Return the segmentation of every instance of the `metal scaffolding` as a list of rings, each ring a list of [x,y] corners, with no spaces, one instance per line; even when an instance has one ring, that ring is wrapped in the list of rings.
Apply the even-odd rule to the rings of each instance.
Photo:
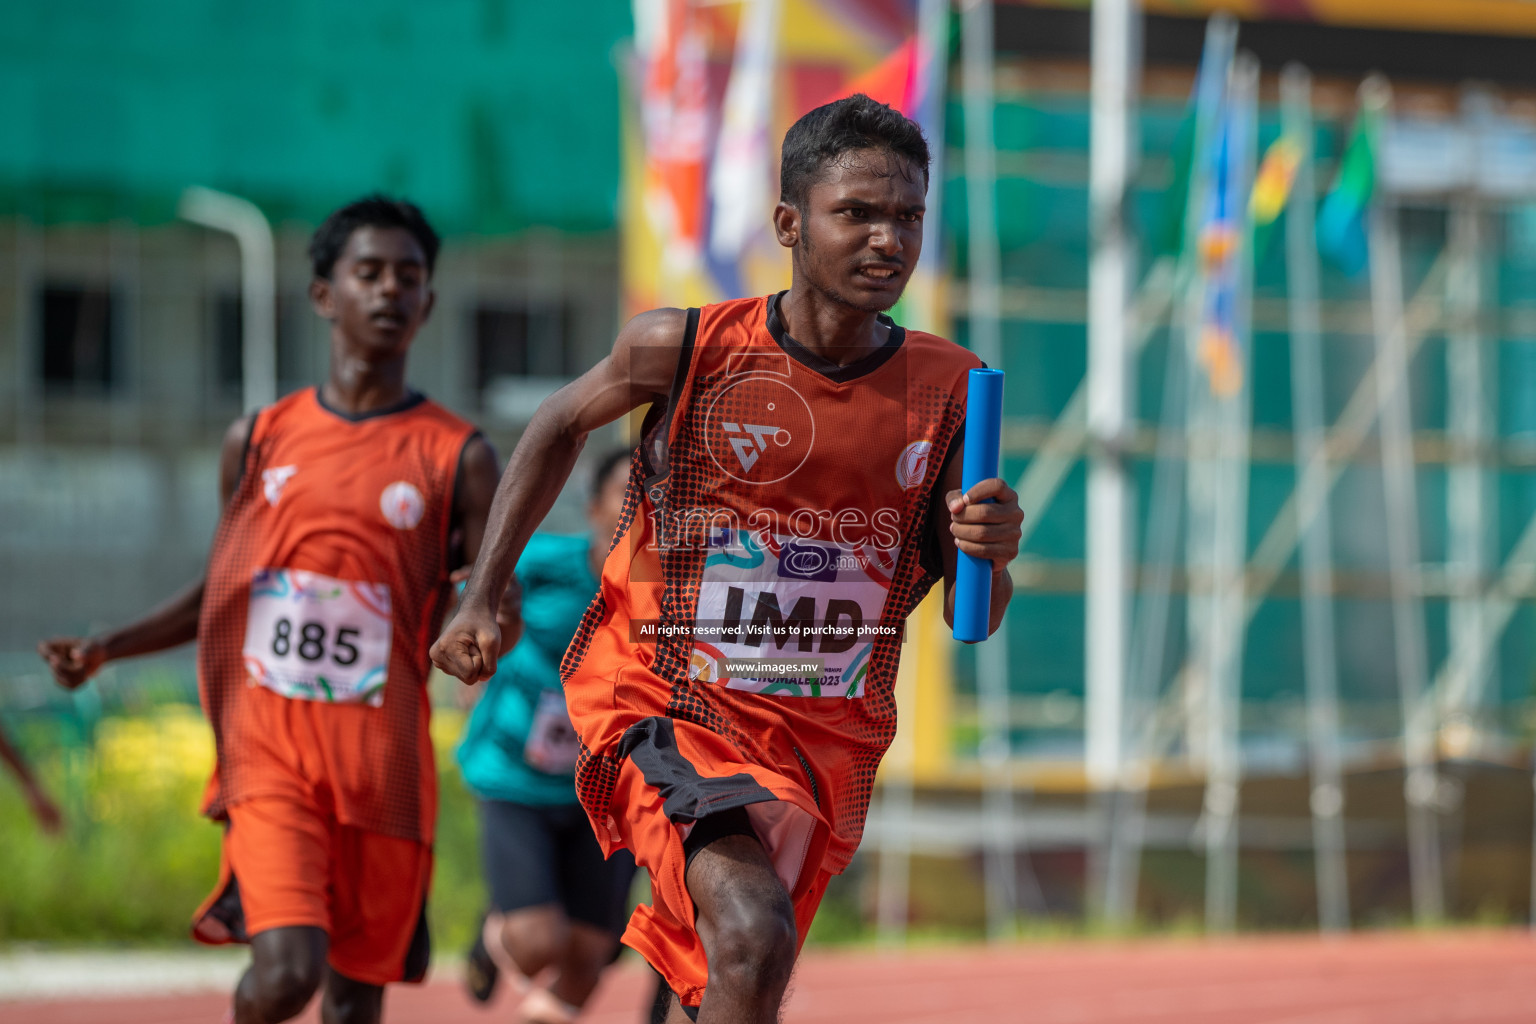
[[[1090,216],[1088,367],[1085,382],[1085,423],[1092,448],[1087,489],[1085,627],[1086,772],[1094,794],[1098,860],[1104,860],[1113,823],[1114,793],[1123,787],[1124,708],[1132,553],[1131,500],[1127,469],[1122,451],[1133,415],[1130,386],[1134,368],[1130,340],[1135,332],[1131,295],[1137,249],[1126,216],[1129,187],[1136,171],[1138,143],[1133,118],[1140,75],[1138,13],[1132,0],[1106,0],[1092,7],[1092,82],[1089,190]],[[1104,876],[1102,870],[1089,868],[1090,883]]]
[[[1304,662],[1307,699],[1307,733],[1311,787],[1309,805],[1313,821],[1319,926],[1325,931],[1347,931],[1350,919],[1344,822],[1343,756],[1340,735],[1333,599],[1332,534],[1329,511],[1323,359],[1319,307],[1320,288],[1315,226],[1316,217],[1311,76],[1303,67],[1293,64],[1286,68],[1281,80],[1282,134],[1297,147],[1297,169],[1286,228],[1286,257],[1297,497],[1299,505],[1317,510],[1306,527],[1300,529],[1302,583]]]
[[[1445,158],[1444,166],[1478,165],[1459,183],[1405,178],[1392,133],[1404,130],[1382,79],[1368,80],[1359,98],[1388,136],[1365,223],[1370,275],[1324,280],[1315,228],[1320,191],[1336,174],[1332,154],[1314,152],[1313,82],[1295,65],[1280,75],[1280,131],[1298,151],[1284,219],[1283,281],[1270,262],[1256,318],[1249,222],[1236,233],[1237,296],[1231,325],[1243,385],[1219,393],[1203,360],[1208,268],[1200,234],[1215,181],[1201,159],[1190,166],[1182,252],[1152,259],[1137,286],[1136,233],[1126,213],[1137,183],[1138,49],[1134,2],[1094,4],[1086,294],[1003,283],[996,192],[1000,162],[992,117],[999,72],[991,64],[991,5],[981,0],[960,5],[969,271],[964,307],[973,347],[992,365],[1004,365],[1003,323],[1082,323],[1086,333],[1087,371],[1053,420],[1010,424],[1012,452],[1030,456],[1017,481],[1027,546],[1063,492],[1083,507],[1083,804],[1071,830],[1087,857],[1087,908],[1114,926],[1135,920],[1144,847],[1170,848],[1172,814],[1148,803],[1159,776],[1203,786],[1200,816],[1184,825],[1183,846],[1204,857],[1207,929],[1229,931],[1239,921],[1238,861],[1245,844],[1264,847],[1270,820],[1243,808],[1251,735],[1272,725],[1244,720],[1245,650],[1259,609],[1297,601],[1299,714],[1279,731],[1299,756],[1308,799],[1300,827],[1314,856],[1317,925],[1342,932],[1366,910],[1351,896],[1351,857],[1387,844],[1362,806],[1352,824],[1345,782],[1365,765],[1402,767],[1405,830],[1392,841],[1408,857],[1414,918],[1428,923],[1446,916],[1455,851],[1457,782],[1443,761],[1510,750],[1494,716],[1500,642],[1518,609],[1536,593],[1536,516],[1507,549],[1500,546],[1499,471],[1510,464],[1497,422],[1496,274],[1490,274],[1501,202],[1523,192],[1487,187],[1485,162]],[[1027,833],[1060,843],[1061,820],[1014,799],[1039,770],[1020,762],[1018,676],[1027,661],[1009,656],[1005,631],[976,652],[976,842],[983,855],[990,934],[1011,933]],[[1230,133],[1225,174],[1245,197],[1256,178],[1259,66],[1237,51],[1237,22],[1212,18],[1193,105],[1194,152],[1209,152],[1217,130]],[[1396,685],[1395,728],[1360,724],[1358,638],[1345,625],[1371,601],[1381,609],[1379,686]],[[1290,429],[1254,423],[1254,393],[1274,395],[1276,361],[1251,362],[1258,318],[1267,344],[1286,343]],[[1077,593],[1072,560],[1034,556],[1012,567],[1022,589],[1048,577],[1058,592]],[[1500,111],[1497,98],[1471,91],[1442,131],[1474,135]],[[1444,372],[1445,433],[1439,436],[1413,382]],[[1156,415],[1138,419],[1135,395],[1162,368]],[[1440,485],[1425,463],[1445,464],[1443,521],[1431,496]],[[1417,358],[1444,338],[1445,362]],[[1363,545],[1357,527],[1363,515],[1373,524]],[[1081,322],[1061,313],[1080,301]],[[906,851],[923,828],[906,829]]]

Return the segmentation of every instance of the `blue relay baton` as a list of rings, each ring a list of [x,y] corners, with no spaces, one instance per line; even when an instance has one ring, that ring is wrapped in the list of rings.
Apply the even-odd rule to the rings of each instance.
[[[1000,370],[977,368],[969,371],[966,422],[962,468],[962,490],[967,491],[977,483],[998,475],[1004,373]],[[965,554],[962,550],[958,555],[953,615],[953,634],[956,640],[968,643],[984,641],[989,636],[992,565],[990,561]]]

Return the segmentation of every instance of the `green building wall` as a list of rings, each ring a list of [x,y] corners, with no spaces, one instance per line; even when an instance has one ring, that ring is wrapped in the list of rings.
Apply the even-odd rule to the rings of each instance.
[[[573,233],[613,230],[618,178],[618,43],[633,34],[628,0],[584,0],[579,4],[482,0],[377,0],[367,5],[309,0],[68,0],[0,4],[0,216],[20,213],[37,222],[135,220],[147,225],[171,220],[180,190],[196,183],[253,198],[273,219],[315,222],[336,205],[371,189],[408,195],[448,234],[504,235],[539,225]]]

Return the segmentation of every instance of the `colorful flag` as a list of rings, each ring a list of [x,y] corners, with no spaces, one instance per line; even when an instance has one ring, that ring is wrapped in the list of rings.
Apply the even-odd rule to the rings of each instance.
[[[1271,144],[1258,170],[1250,197],[1249,212],[1256,226],[1265,226],[1274,222],[1287,204],[1295,179],[1301,156],[1301,148],[1295,140],[1283,135]]]
[[[945,0],[663,0],[632,0],[635,20],[635,58],[621,81],[629,100],[623,107],[621,180],[623,307],[627,314],[660,305],[695,305],[781,288],[789,272],[789,253],[774,242],[771,225],[780,138],[792,122],[836,89],[881,65],[912,36],[914,7],[949,12]],[[917,77],[929,63],[923,60],[905,76]]]
[[[1249,200],[1249,218],[1253,225],[1253,252],[1256,260],[1262,260],[1271,247],[1279,215],[1288,204],[1303,150],[1302,146],[1295,139],[1282,135],[1270,145],[1256,174]]]
[[[1217,19],[1213,17],[1208,28],[1200,63],[1185,112],[1179,124],[1170,151],[1172,166],[1171,182],[1166,192],[1159,223],[1154,236],[1154,250],[1159,255],[1182,254],[1189,243],[1191,193],[1202,110],[1215,115],[1210,123],[1214,126],[1219,125],[1219,112],[1224,106],[1232,59],[1232,36],[1219,32]],[[1219,127],[1212,127],[1212,131],[1219,134]]]
[[[855,77],[828,99],[830,101],[858,93],[862,93],[911,117],[916,117],[921,80],[917,50],[917,40],[915,36],[894,51],[883,61],[863,74]]]
[[[1368,265],[1369,251],[1366,221],[1375,186],[1375,159],[1378,115],[1363,106],[1357,116],[1333,185],[1322,202],[1317,218],[1317,237],[1320,252],[1351,277],[1358,274]]]
[[[697,261],[701,246],[707,153],[708,100],[704,45],[692,0],[636,0],[636,39],[641,65],[641,112],[646,157],[645,178],[645,205],[660,237],[665,240],[664,260],[677,266]]]
[[[1205,158],[1209,161],[1208,194],[1198,236],[1199,272],[1203,281],[1201,314],[1197,358],[1206,371],[1212,393],[1225,399],[1238,395],[1243,387],[1245,357],[1236,333],[1236,312],[1247,211],[1241,156],[1242,113],[1224,96],[1211,147]]]
[[[720,136],[709,180],[711,205],[710,256],[716,261],[733,262],[739,259],[749,240],[768,229],[767,211],[772,207],[771,186],[774,149],[770,140],[775,60],[778,46],[780,0],[747,0],[737,31],[735,53],[725,97]]]

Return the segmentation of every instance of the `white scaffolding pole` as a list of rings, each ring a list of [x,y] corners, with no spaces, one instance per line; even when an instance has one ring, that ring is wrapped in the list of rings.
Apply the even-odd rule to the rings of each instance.
[[[1450,645],[1476,655],[1457,678],[1458,684],[1442,693],[1440,711],[1447,739],[1460,754],[1474,754],[1483,724],[1483,704],[1488,683],[1495,673],[1491,659],[1478,642],[1485,629],[1487,575],[1496,554],[1489,542],[1498,536],[1493,474],[1484,467],[1483,456],[1493,436],[1493,396],[1488,386],[1487,355],[1479,327],[1484,300],[1481,268],[1483,207],[1473,189],[1454,196],[1449,214],[1448,241],[1451,263],[1447,284],[1448,343],[1447,348],[1447,425],[1452,455],[1447,474],[1448,566],[1455,595],[1449,606]]]
[[[991,0],[965,0],[962,7],[961,28],[963,119],[965,134],[964,159],[968,207],[968,317],[972,350],[993,367],[1001,360],[1000,264],[1001,256],[996,217],[996,158],[993,121],[995,108],[993,29],[994,8]]]
[[[1181,336],[1171,329],[1167,348],[1159,430],[1143,562],[1147,567],[1135,618],[1125,699],[1126,721],[1135,725],[1126,729],[1127,749],[1122,767],[1123,782],[1115,800],[1103,891],[1103,915],[1107,924],[1123,928],[1134,921],[1139,879],[1140,859],[1145,837],[1146,799],[1153,759],[1150,723],[1156,716],[1162,669],[1165,660],[1172,589],[1178,551],[1178,532],[1182,516],[1185,463],[1184,440],[1180,429],[1186,412],[1187,356]]]
[[[1310,810],[1312,815],[1319,924],[1324,932],[1346,931],[1350,924],[1334,627],[1331,525],[1328,508],[1328,459],[1325,445],[1324,380],[1319,309],[1311,76],[1301,65],[1287,65],[1281,79],[1283,135],[1299,146],[1298,165],[1287,215],[1286,244],[1297,497],[1300,505],[1319,509],[1307,527],[1300,530],[1307,733],[1311,776]]]
[[[275,245],[270,224],[255,204],[243,198],[195,186],[182,193],[178,213],[184,219],[234,236],[241,256],[242,340],[242,400],[244,409],[248,412],[271,403],[277,398],[276,301]]]
[[[1189,445],[1185,478],[1188,504],[1186,559],[1191,582],[1204,571],[1205,547],[1212,537],[1212,525],[1206,516],[1212,504],[1204,498],[1208,475],[1200,471],[1195,449],[1201,438],[1215,435],[1208,421],[1209,388],[1199,377],[1197,357],[1203,308],[1205,275],[1197,272],[1200,227],[1210,195],[1211,185],[1207,155],[1218,130],[1230,79],[1237,34],[1237,22],[1228,15],[1215,15],[1208,24],[1196,92],[1195,124],[1183,242],[1185,265],[1180,269],[1181,305],[1177,334],[1187,355],[1184,372],[1191,376],[1186,389],[1186,439]],[[1204,768],[1206,759],[1207,678],[1197,661],[1205,646],[1204,633],[1209,602],[1195,593],[1192,582],[1186,618],[1192,662],[1184,690],[1185,750],[1193,768]]]
[[[1378,366],[1377,382],[1378,414],[1382,448],[1385,519],[1392,595],[1395,666],[1404,726],[1403,744],[1412,900],[1416,922],[1426,925],[1443,917],[1443,886],[1437,816],[1434,807],[1438,789],[1434,724],[1419,712],[1425,699],[1428,669],[1423,610],[1415,583],[1420,556],[1415,469],[1409,396],[1409,360],[1403,328],[1402,270],[1395,201],[1378,193],[1370,213],[1370,280]],[[1390,105],[1390,88],[1383,79],[1372,77],[1361,87],[1362,117],[1372,110],[1384,118]]]
[[[1132,340],[1136,331],[1131,293],[1137,255],[1125,216],[1138,153],[1135,119],[1140,67],[1138,11],[1133,0],[1102,0],[1092,7],[1089,208],[1088,351],[1085,400],[1086,425],[1091,454],[1087,483],[1085,536],[1085,760],[1095,823],[1088,876],[1089,902],[1102,913],[1105,904],[1100,882],[1105,879],[1115,821],[1113,793],[1124,787],[1124,709],[1129,625],[1132,497],[1122,451],[1131,420]]]
[[[1246,622],[1244,614],[1251,394],[1250,374],[1252,261],[1248,240],[1246,201],[1254,174],[1257,121],[1258,62],[1246,52],[1234,61],[1228,100],[1232,114],[1229,174],[1242,201],[1229,212],[1240,227],[1233,242],[1237,276],[1232,331],[1243,380],[1237,394],[1222,398],[1203,388],[1199,404],[1205,406],[1205,422],[1215,429],[1205,435],[1214,457],[1196,463],[1191,478],[1198,472],[1207,479],[1191,493],[1209,502],[1208,555],[1209,584],[1203,612],[1209,619],[1204,633],[1208,764],[1203,814],[1207,864],[1205,917],[1208,931],[1231,931],[1236,922],[1238,842],[1238,811],[1241,775],[1240,743],[1242,662]]]
[[[1085,678],[1086,682],[1086,765],[1089,784],[1096,793],[1121,786],[1124,738],[1123,711],[1129,612],[1128,590],[1131,540],[1129,525],[1130,493],[1121,449],[1131,420],[1131,339],[1135,331],[1131,293],[1136,254],[1125,216],[1130,184],[1135,174],[1137,147],[1134,118],[1140,64],[1136,6],[1131,0],[1101,0],[1092,6],[1092,89],[1089,191],[1088,365],[1086,381],[1086,424],[1092,449],[1087,485]]]
[[[991,367],[1002,368],[1000,296],[1001,258],[996,216],[996,160],[993,125],[995,104],[994,81],[993,3],[989,0],[965,0],[962,11],[962,84],[965,133],[964,164],[967,183],[969,283],[968,312],[972,350]],[[1007,767],[1011,754],[1011,717],[1006,625],[977,649],[978,704],[981,717],[980,758],[986,782],[983,796],[987,835],[985,869],[988,933],[995,939],[1011,934],[1017,906],[1013,791]]]

